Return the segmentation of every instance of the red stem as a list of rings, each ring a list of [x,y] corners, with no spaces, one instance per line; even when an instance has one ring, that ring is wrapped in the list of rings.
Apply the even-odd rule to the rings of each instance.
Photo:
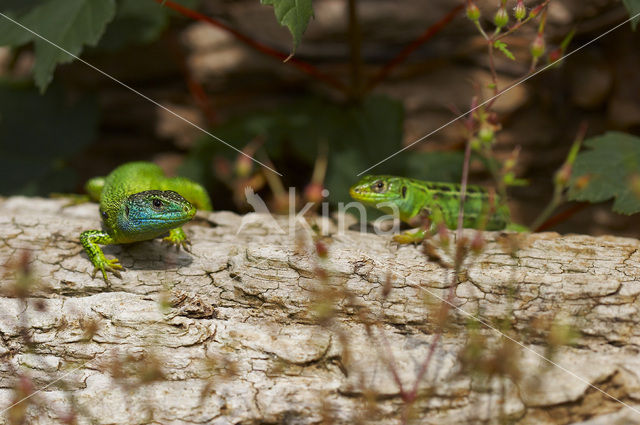
[[[577,213],[581,211],[590,205],[592,205],[586,202],[581,202],[574,205],[565,211],[561,212],[550,218],[542,224],[535,229],[532,229],[533,232],[538,232],[545,231],[552,228],[556,225],[565,221]]]
[[[217,20],[181,5],[171,0],[153,0],[158,3],[171,9],[185,16],[198,21],[205,22],[228,32],[244,43],[257,50],[265,54],[276,58],[282,61],[287,62],[301,70],[303,72],[335,88],[344,93],[348,93],[347,87],[340,81],[324,73],[309,63],[294,58],[271,47],[261,43],[245,35],[233,28]]]
[[[385,334],[383,329],[381,327],[379,330],[385,351],[385,354],[387,362],[387,366],[392,375],[394,381],[399,388],[399,392],[404,401],[406,398],[406,394],[402,382],[399,375],[396,361]]]
[[[424,32],[401,51],[378,71],[379,72],[369,80],[366,87],[366,91],[370,91],[390,74],[396,66],[405,61],[410,54],[440,31],[460,13],[464,8],[464,4],[460,4],[452,9],[451,11],[440,20],[431,26]]]

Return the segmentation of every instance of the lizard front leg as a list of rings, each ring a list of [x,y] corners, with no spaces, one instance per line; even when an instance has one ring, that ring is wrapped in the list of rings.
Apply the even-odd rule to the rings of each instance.
[[[393,236],[392,240],[399,244],[419,244],[430,235],[434,234],[436,229],[435,224],[434,217],[441,220],[442,212],[439,207],[434,209],[422,208],[418,214],[406,222],[411,226],[419,228],[414,231],[406,231]]]
[[[163,241],[171,245],[175,245],[178,250],[181,246],[185,251],[190,252],[190,242],[187,237],[184,231],[181,227],[170,229],[169,235],[163,238]]]
[[[115,242],[109,234],[103,231],[97,230],[89,230],[81,233],[80,240],[91,261],[94,266],[94,270],[92,276],[94,279],[98,270],[100,270],[106,283],[109,283],[107,276],[107,271],[113,273],[116,277],[121,278],[119,271],[123,269],[117,258],[110,260],[107,259],[98,244],[111,244]]]

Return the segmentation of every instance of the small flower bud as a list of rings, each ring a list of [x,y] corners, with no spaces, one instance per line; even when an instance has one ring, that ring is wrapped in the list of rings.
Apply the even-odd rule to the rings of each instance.
[[[529,15],[530,18],[534,18],[541,12],[544,7],[544,5],[540,5],[531,10],[531,11]]]
[[[480,11],[478,7],[471,1],[469,1],[466,10],[466,14],[468,19],[475,22],[476,20],[477,22],[480,17]]]
[[[520,21],[525,18],[526,14],[526,8],[522,0],[518,0],[518,2],[514,9],[514,17],[519,21]]]
[[[481,147],[482,143],[481,143],[480,139],[474,137],[470,142],[471,144],[471,149],[475,151],[479,151]]]
[[[563,57],[563,52],[562,48],[558,48],[553,50],[549,53],[549,61],[552,63],[557,61]]]
[[[471,243],[471,249],[474,254],[480,254],[484,248],[485,244],[485,241],[481,232],[477,231]]]
[[[253,167],[253,163],[252,158],[244,155],[239,155],[236,161],[235,168],[235,172],[238,177],[242,178],[247,177],[251,174]]]
[[[317,243],[316,241],[316,252],[319,258],[326,259],[328,255],[328,250],[326,245],[322,242],[318,241]]]
[[[554,181],[557,186],[565,188],[568,183],[571,177],[572,171],[572,165],[566,162],[556,173]]]
[[[534,41],[531,46],[531,53],[534,59],[537,59],[543,55],[545,51],[545,43],[543,35],[540,33],[538,33]]]
[[[487,127],[483,127],[479,130],[478,135],[478,137],[482,143],[486,144],[490,144],[493,143],[495,135],[493,130],[491,128]]]
[[[494,16],[494,23],[496,27],[501,28],[505,26],[508,22],[509,20],[508,15],[504,7],[500,7]]]
[[[323,197],[324,188],[322,184],[312,182],[308,185],[306,187],[304,191],[304,196],[306,201],[314,203],[321,202],[324,196]]]

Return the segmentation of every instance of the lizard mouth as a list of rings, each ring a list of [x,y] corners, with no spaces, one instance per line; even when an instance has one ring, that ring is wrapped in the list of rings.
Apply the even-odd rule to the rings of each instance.
[[[142,223],[158,222],[167,223],[184,223],[190,221],[192,217],[192,215],[188,216],[183,216],[174,218],[170,217],[145,218],[135,220]]]

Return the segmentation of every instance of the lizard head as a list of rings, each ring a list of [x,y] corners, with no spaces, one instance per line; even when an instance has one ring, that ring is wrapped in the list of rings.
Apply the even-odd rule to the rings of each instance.
[[[188,201],[175,191],[148,190],[130,195],[122,204],[119,211],[117,220],[119,229],[125,233],[153,235],[160,235],[174,228],[179,227],[192,219],[196,212],[196,208]]]
[[[361,202],[367,205],[374,206],[381,202],[387,202],[402,199],[404,195],[403,190],[406,195],[406,185],[403,185],[403,178],[385,175],[366,175],[357,183],[350,188],[350,194],[352,198]]]

